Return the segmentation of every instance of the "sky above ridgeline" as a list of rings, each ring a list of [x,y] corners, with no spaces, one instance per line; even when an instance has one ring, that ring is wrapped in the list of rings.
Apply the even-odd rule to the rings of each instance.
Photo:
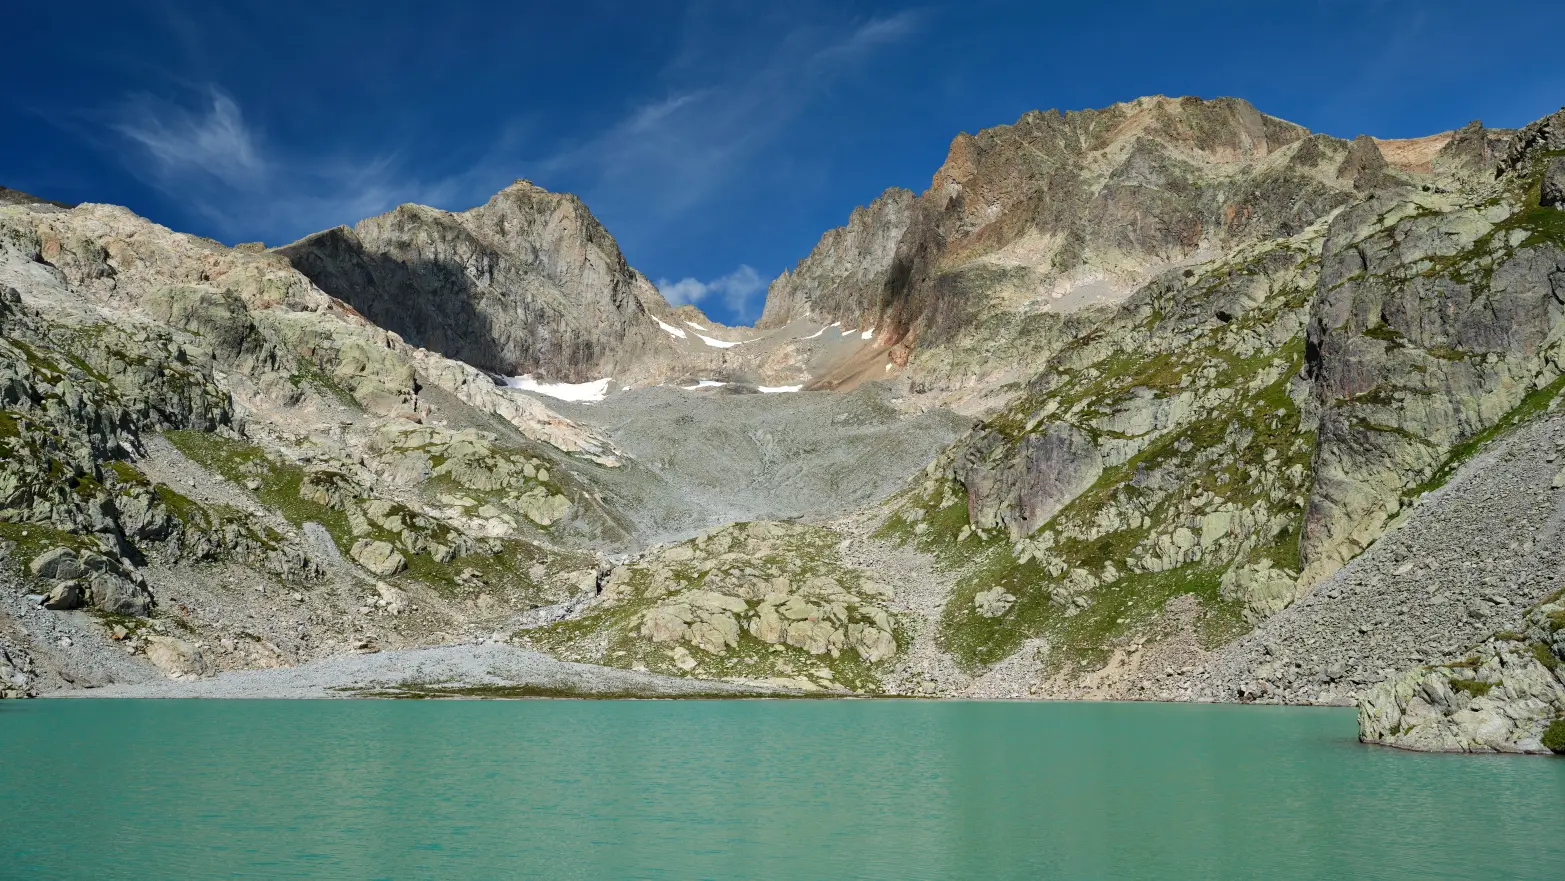
[[[1012,122],[1030,109],[1087,109],[1150,94],[1243,97],[1263,111],[1329,134],[1409,138],[1454,128],[1476,118],[1498,128],[1522,125],[1565,105],[1565,68],[1547,36],[1565,33],[1565,2],[1300,0],[1288,3],[1222,2],[1050,3],[985,0],[917,5],[859,2],[448,2],[66,2],[11,4],[0,14],[8,34],[0,60],[0,184],[57,200],[120,203],[164,225],[231,243],[259,240],[276,245],[412,201],[452,210],[473,207],[516,178],[580,195],[620,243],[628,259],[676,301],[692,301],[726,324],[757,318],[768,281],[806,255],[822,234],[890,186],[924,190],[956,133]]]

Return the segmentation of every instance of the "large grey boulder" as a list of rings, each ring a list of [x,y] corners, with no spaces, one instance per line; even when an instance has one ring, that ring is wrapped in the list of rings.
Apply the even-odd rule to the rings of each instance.
[[[41,553],[29,563],[29,571],[36,577],[53,580],[69,580],[81,577],[87,572],[79,556],[72,548],[57,547]]]
[[[42,604],[44,608],[55,610],[71,610],[79,608],[83,605],[83,592],[80,583],[72,581],[58,584],[50,589]]]
[[[151,598],[147,591],[132,581],[114,572],[96,572],[89,578],[88,587],[93,606],[110,613],[138,616],[145,616],[151,606]]]
[[[208,666],[200,650],[194,643],[178,638],[162,635],[152,635],[147,638],[146,655],[153,664],[167,675],[178,676],[202,675],[208,671]]]
[[[392,545],[384,541],[365,539],[360,539],[351,549],[350,556],[362,566],[373,574],[384,577],[395,575],[406,568],[406,559]]]

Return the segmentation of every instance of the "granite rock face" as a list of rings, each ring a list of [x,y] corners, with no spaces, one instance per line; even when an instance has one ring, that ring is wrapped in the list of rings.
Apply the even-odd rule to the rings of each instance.
[[[88,605],[117,615],[144,616],[159,606],[147,567],[236,564],[290,588],[317,585],[345,556],[377,575],[399,574],[413,558],[454,574],[525,531],[587,516],[549,472],[555,454],[610,467],[618,464],[608,444],[529,398],[506,392],[474,368],[410,346],[334,301],[278,256],[173,233],[116,207],[93,205],[71,208],[16,198],[0,208],[0,543],[44,608],[64,610]],[[484,494],[432,516],[387,497],[387,490],[432,480],[457,491]],[[438,412],[476,414],[491,432],[418,425]],[[299,535],[307,516],[328,521],[329,555]],[[296,437],[315,449],[292,458],[282,450]],[[191,462],[169,447],[169,437],[198,460]],[[498,505],[488,518],[473,517],[471,509]],[[187,474],[208,467],[200,483]]]
[[[973,662],[994,663],[1033,639],[1069,640],[1076,615],[1107,631],[1112,646],[1135,626],[1134,616],[1107,611],[1170,591],[1197,597],[1211,628],[1227,615],[1238,633],[1276,615],[1379,540],[1419,497],[1443,485],[1457,467],[1497,434],[1526,422],[1555,402],[1565,381],[1565,228],[1538,197],[1546,183],[1556,125],[1546,119],[1496,147],[1494,134],[1470,127],[1434,143],[1354,141],[1331,162],[1341,198],[1289,235],[1226,246],[1221,256],[1162,271],[1117,305],[1035,318],[1028,333],[1038,343],[1039,368],[1010,401],[944,454],[909,489],[887,528],[910,531],[922,547],[979,561],[946,605],[947,639]],[[1313,136],[1283,143],[1294,162]],[[996,615],[996,590],[1016,598]]]
[[[1565,208],[1565,157],[1557,157],[1550,160],[1547,166],[1542,179],[1539,203],[1541,207]]]

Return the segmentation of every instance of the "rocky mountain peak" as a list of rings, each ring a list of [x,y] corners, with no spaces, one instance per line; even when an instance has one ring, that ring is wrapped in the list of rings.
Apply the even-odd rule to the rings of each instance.
[[[654,286],[629,266],[612,236],[576,196],[554,193],[520,179],[478,207],[457,213],[408,204],[354,225],[310,236],[276,251],[323,289],[413,343],[499,374],[541,373],[553,379],[577,382],[626,372],[661,342],[650,332],[645,310],[668,308]]]

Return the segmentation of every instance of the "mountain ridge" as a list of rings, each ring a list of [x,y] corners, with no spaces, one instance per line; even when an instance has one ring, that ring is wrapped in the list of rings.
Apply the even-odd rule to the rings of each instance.
[[[0,204],[0,541],[0,673],[14,692],[161,675],[181,678],[367,650],[487,639],[542,649],[561,659],[758,688],[977,696],[1359,702],[1365,739],[1418,748],[1541,751],[1565,705],[1548,550],[1500,542],[1496,524],[1472,519],[1472,479],[1507,493],[1506,522],[1533,522],[1562,479],[1540,488],[1528,437],[1556,443],[1565,360],[1565,110],[1511,133],[1470,126],[1414,140],[1335,139],[1262,114],[1244,101],[1150,97],[1094,111],[1027,113],[1015,123],[957,137],[925,193],[889,189],[773,282],[756,329],[726,328],[660,296],[578,198],[518,182],[464,213],[409,205],[269,251],[178,234],[110,205]],[[1399,548],[1474,529],[1484,565],[1515,579],[1501,591],[1480,577],[1441,578],[1439,602],[1411,593]],[[1467,662],[1431,633],[1494,633]],[[1350,606],[1382,630],[1337,633]]]

